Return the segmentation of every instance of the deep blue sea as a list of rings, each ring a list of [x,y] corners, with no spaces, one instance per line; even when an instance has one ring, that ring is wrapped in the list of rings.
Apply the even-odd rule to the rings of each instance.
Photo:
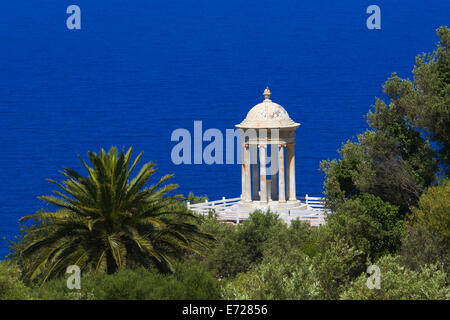
[[[297,131],[296,157],[297,193],[321,196],[323,187],[323,177],[318,170],[320,160],[336,157],[341,144],[367,128],[365,114],[377,96],[382,97],[382,84],[393,71],[404,77],[412,77],[411,72],[416,54],[433,50],[437,40],[435,29],[450,22],[450,1],[437,0],[315,1],[290,0],[227,1],[99,0],[20,0],[1,1],[0,10],[0,237],[11,238],[19,232],[18,219],[46,206],[37,196],[51,193],[53,186],[45,178],[63,180],[58,171],[68,167],[83,171],[76,153],[86,157],[88,150],[97,151],[101,148],[134,146],[136,154],[144,149],[143,162],[157,161],[159,174],[176,173],[173,182],[180,184],[179,192],[186,194],[190,191],[215,199],[240,196],[240,165],[174,165],[170,159],[171,149],[176,143],[169,140],[174,129],[183,128],[193,131],[193,120],[203,120],[203,129],[215,128],[225,131],[243,120],[251,107],[262,100],[262,91],[269,84],[273,100],[286,108],[292,119],[303,124]],[[371,3],[381,7],[381,30],[368,30],[366,9]],[[66,7],[76,3],[81,9],[81,30],[68,30]],[[7,246],[1,242],[0,258],[7,254]]]

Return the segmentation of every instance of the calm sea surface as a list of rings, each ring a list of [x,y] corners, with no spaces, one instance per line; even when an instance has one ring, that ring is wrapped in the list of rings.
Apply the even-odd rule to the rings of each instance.
[[[36,1],[2,1],[0,12],[0,237],[11,238],[19,232],[18,219],[46,206],[37,196],[51,193],[52,186],[45,178],[62,179],[58,171],[66,167],[83,170],[75,154],[86,156],[87,151],[112,146],[134,146],[136,153],[144,149],[144,162],[155,160],[160,170],[158,174],[174,173],[181,193],[207,194],[211,199],[240,196],[240,169],[238,165],[174,165],[169,156],[175,143],[170,141],[171,132],[179,127],[193,131],[193,120],[203,120],[203,129],[216,128],[225,131],[241,121],[251,107],[262,100],[262,92],[266,85],[270,86],[273,100],[286,108],[292,118],[303,125],[297,130],[296,165],[298,194],[322,195],[323,176],[318,172],[320,160],[335,157],[340,144],[366,129],[365,114],[377,95],[382,97],[381,85],[393,71],[404,77],[410,77],[416,54],[433,49],[436,42],[435,29],[450,22],[450,2],[440,0],[410,1],[280,1],[212,1],[112,0]],[[81,7],[82,29],[74,32],[66,28],[66,9],[72,3]],[[381,7],[382,29],[371,31],[366,28],[366,8],[373,3]],[[7,254],[7,246],[1,242],[0,258]]]

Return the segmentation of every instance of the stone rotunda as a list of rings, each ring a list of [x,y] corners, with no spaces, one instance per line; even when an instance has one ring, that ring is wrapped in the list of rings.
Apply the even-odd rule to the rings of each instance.
[[[271,93],[268,87],[264,90],[263,95],[265,99],[250,110],[244,120],[235,127],[242,130],[241,138],[243,159],[242,164],[242,192],[239,204],[243,207],[256,209],[260,208],[283,209],[293,208],[300,209],[307,206],[298,201],[296,195],[295,156],[295,131],[301,125],[292,120],[284,108],[270,99]]]
[[[278,214],[280,218],[289,225],[294,220],[308,221],[312,225],[318,226],[324,224],[327,212],[324,208],[322,198],[305,196],[297,198],[296,191],[295,158],[295,139],[296,129],[301,125],[292,120],[284,108],[270,99],[271,94],[268,87],[263,92],[264,100],[251,109],[244,120],[236,126],[240,131],[241,143],[243,159],[242,164],[242,192],[240,197],[218,200],[192,204],[187,201],[187,208],[199,214],[208,215],[214,212],[219,220],[238,224],[243,220],[249,219],[251,213],[258,209],[264,211],[268,209]],[[300,202],[301,198],[305,202]]]

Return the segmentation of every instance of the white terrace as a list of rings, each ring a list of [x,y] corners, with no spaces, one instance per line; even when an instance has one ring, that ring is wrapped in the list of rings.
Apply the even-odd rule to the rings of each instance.
[[[187,201],[187,208],[199,214],[206,215],[210,213],[216,213],[218,220],[238,223],[249,218],[250,213],[251,213],[257,209],[240,206],[241,197],[228,199],[223,196],[222,200],[212,201],[205,200],[205,202],[193,204]],[[277,213],[283,221],[290,225],[290,222],[297,219],[308,222],[315,227],[325,223],[325,218],[327,213],[324,209],[322,198],[318,197],[309,197],[306,193],[305,197],[298,197],[306,207],[302,206],[302,208],[281,208],[277,206],[273,207],[269,204],[264,207],[259,207],[258,209],[265,211],[269,209],[273,212]]]

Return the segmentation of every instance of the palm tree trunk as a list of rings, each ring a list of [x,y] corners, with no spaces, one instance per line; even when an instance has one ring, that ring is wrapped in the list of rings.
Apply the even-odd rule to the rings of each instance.
[[[109,250],[106,255],[107,268],[106,272],[108,273],[106,274],[112,274],[116,272],[118,268],[117,269],[117,265],[111,252]]]

